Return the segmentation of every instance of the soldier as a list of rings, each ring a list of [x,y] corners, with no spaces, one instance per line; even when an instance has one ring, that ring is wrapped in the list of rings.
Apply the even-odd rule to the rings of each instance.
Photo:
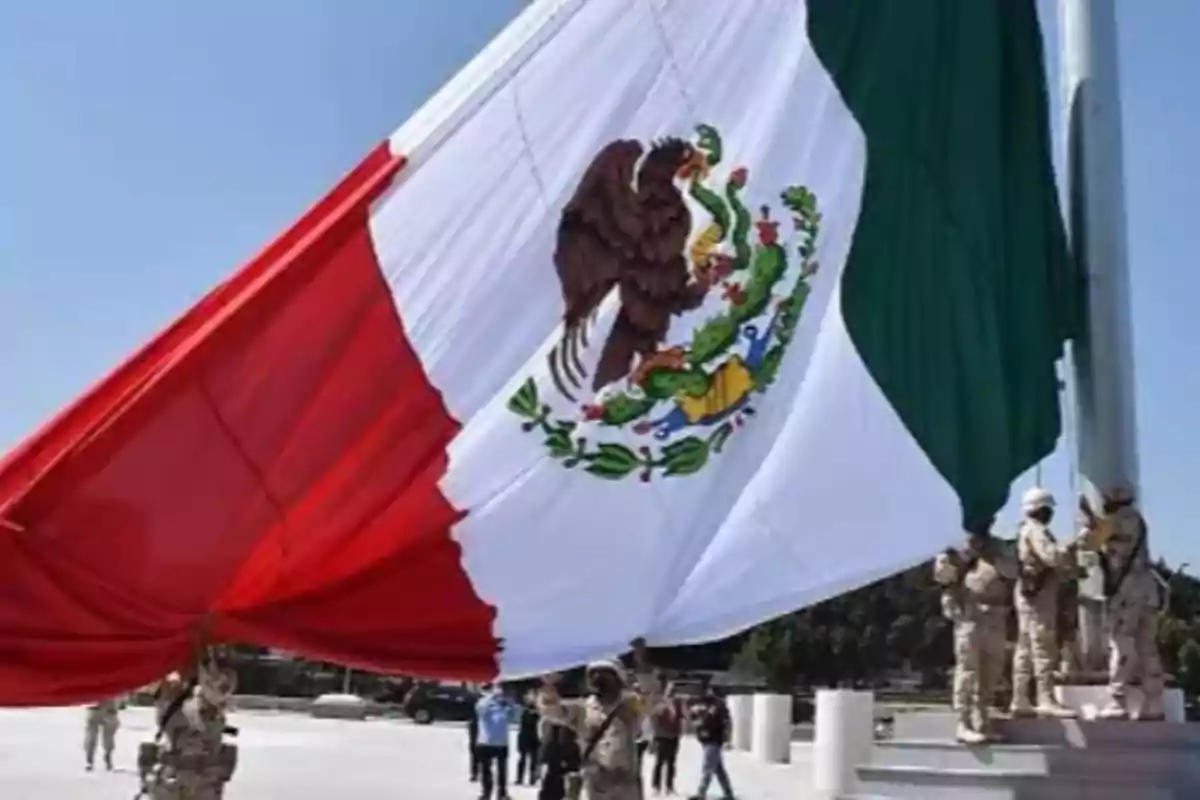
[[[183,679],[179,672],[173,671],[152,687],[156,722],[158,730],[153,740],[144,741],[139,745],[138,758],[138,771],[142,789],[136,798],[150,797],[153,787],[161,773],[161,753],[160,742],[166,721],[172,718],[178,711],[190,689]]]
[[[160,699],[161,729],[166,742],[159,756],[159,768],[150,793],[151,800],[219,800],[223,795],[224,786],[232,776],[236,763],[236,748],[224,743],[223,736],[233,730],[227,727],[225,710],[234,686],[233,675],[211,663],[200,666],[193,688],[179,686],[178,680],[168,682],[175,692],[166,691]],[[177,700],[180,692],[184,693],[181,703]]]
[[[1055,505],[1053,494],[1036,486],[1023,496],[1022,504],[1025,517],[1018,532],[1017,549],[1020,571],[1015,597],[1018,623],[1018,635],[1013,661],[1013,694],[1011,712],[1014,717],[1038,716],[1056,718],[1073,718],[1075,713],[1061,705],[1054,696],[1055,670],[1060,654],[1057,639],[1057,608],[1062,572],[1074,564],[1074,541],[1063,548],[1058,545],[1048,526],[1053,516]],[[1030,702],[1030,680],[1035,680],[1037,696],[1036,708]]]
[[[581,753],[581,774],[567,784],[577,784],[567,792],[568,797],[579,797],[578,784],[582,784],[583,796],[590,800],[641,800],[641,789],[636,742],[643,712],[650,713],[661,703],[659,682],[649,667],[644,642],[639,640],[634,643],[635,670],[643,695],[642,708],[640,712],[619,663],[607,661],[592,663],[586,671],[591,695],[584,700],[568,701],[560,697],[552,679],[545,680],[537,701],[544,725],[563,725],[575,731]]]
[[[1018,573],[1015,556],[1007,546],[990,535],[991,520],[986,523],[971,526],[965,551],[949,550],[939,555],[934,564],[934,580],[944,587],[942,596],[943,612],[954,623],[955,659],[953,701],[958,717],[956,738],[964,744],[980,744],[996,737],[990,723],[990,713],[997,681],[1002,674],[1006,648],[1006,628],[1012,584]]]
[[[1109,680],[1110,701],[1097,715],[1102,719],[1126,719],[1130,717],[1127,693],[1131,682],[1140,681],[1144,699],[1136,718],[1140,720],[1162,720],[1164,716],[1162,696],[1164,685],[1163,674],[1157,642],[1158,612],[1161,602],[1161,591],[1149,556],[1148,527],[1135,505],[1132,491],[1120,489],[1110,493],[1105,502],[1103,519],[1098,519],[1082,504],[1088,519],[1087,529],[1100,544],[1108,607],[1106,625],[1110,646]]]
[[[88,706],[85,726],[84,747],[87,771],[94,770],[94,759],[98,741],[102,736],[105,766],[108,771],[113,771],[113,753],[115,746],[115,738],[119,725],[119,712],[121,708],[121,700],[114,698]]]

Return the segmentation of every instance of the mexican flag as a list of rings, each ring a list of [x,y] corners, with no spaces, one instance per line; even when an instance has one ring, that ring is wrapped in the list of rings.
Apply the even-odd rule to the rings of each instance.
[[[0,704],[66,703],[111,694],[155,679],[209,642],[249,642],[374,670],[470,679],[530,675],[617,653],[639,635],[655,646],[710,640],[862,585],[923,560],[1002,507],[1013,479],[1054,448],[1060,429],[1055,365],[1073,325],[1070,278],[1051,165],[1042,43],[1033,0],[647,0],[541,0],[532,4],[472,62],[295,225],[0,464]]]

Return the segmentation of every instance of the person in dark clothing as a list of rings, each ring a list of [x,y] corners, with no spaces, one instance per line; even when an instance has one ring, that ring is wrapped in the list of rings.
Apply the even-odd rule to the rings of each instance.
[[[673,691],[668,688],[667,701],[651,716],[654,760],[651,782],[653,791],[657,794],[665,790],[669,794],[674,794],[675,788],[676,767],[685,714],[682,701],[673,695]]]
[[[542,743],[540,755],[544,771],[538,800],[566,800],[566,776],[581,769],[581,756],[576,736],[573,730],[568,727],[560,725],[548,725],[546,731],[546,740]]]
[[[703,749],[702,775],[699,787],[692,800],[705,800],[710,783],[716,778],[726,798],[730,800],[734,796],[730,780],[723,761],[723,752],[729,736],[731,724],[728,709],[723,699],[710,687],[695,713],[696,737]]]
[[[522,707],[517,736],[518,760],[515,784],[519,785],[523,783],[528,773],[528,785],[536,785],[539,775],[539,755],[540,743],[538,733],[540,718],[531,698]]]

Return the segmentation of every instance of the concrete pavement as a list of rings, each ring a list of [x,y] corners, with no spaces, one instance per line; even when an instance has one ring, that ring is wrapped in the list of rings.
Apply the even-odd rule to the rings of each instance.
[[[460,726],[442,725],[423,727],[396,720],[343,721],[314,719],[286,712],[241,711],[233,713],[231,723],[240,727],[240,763],[227,794],[228,800],[474,800],[479,790],[466,780],[465,732]],[[116,756],[117,772],[86,773],[83,768],[82,739],[84,712],[80,709],[39,709],[35,710],[0,710],[0,796],[6,800],[130,800],[137,791],[136,752],[138,743],[152,735],[152,715],[146,708],[123,711]],[[809,744],[794,745],[792,766],[762,766],[745,754],[729,753],[728,764],[740,800],[805,800],[810,797]],[[683,796],[694,789],[699,776],[700,747],[690,739],[681,750],[678,788]],[[511,793],[513,800],[534,800],[537,790],[517,786]]]

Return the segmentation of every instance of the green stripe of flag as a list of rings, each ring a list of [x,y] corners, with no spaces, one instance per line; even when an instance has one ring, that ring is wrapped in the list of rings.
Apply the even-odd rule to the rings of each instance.
[[[1053,175],[1041,35],[1034,0],[809,0],[809,34],[816,51],[866,134],[868,161],[862,209],[842,287],[842,314],[866,367],[936,468],[958,490],[966,521],[991,515],[1004,504],[1012,480],[1054,449],[1062,428],[1055,365],[1078,322],[1078,304]]]

